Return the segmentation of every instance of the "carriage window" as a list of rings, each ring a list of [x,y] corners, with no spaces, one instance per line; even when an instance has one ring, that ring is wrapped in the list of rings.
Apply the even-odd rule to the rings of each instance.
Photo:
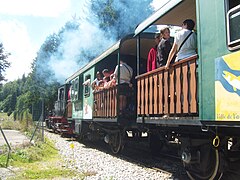
[[[70,90],[71,96],[70,94],[71,100],[74,100],[74,81],[72,81],[72,85],[70,86]]]
[[[240,36],[239,32],[240,26],[240,0],[228,0],[227,7],[227,43],[230,50],[232,50],[240,48]]]
[[[58,100],[64,100],[64,88],[60,88],[59,91],[59,95]]]
[[[79,79],[77,78],[72,82],[71,93],[71,100],[74,100],[72,101],[77,100],[78,100],[78,96],[79,84]]]
[[[90,89],[91,79],[91,75],[87,75],[86,77],[85,75],[85,80],[83,84],[84,86],[84,97],[89,97],[90,95]]]
[[[74,99],[77,100],[78,100],[78,90],[79,84],[79,80],[78,77],[75,81],[74,86]]]

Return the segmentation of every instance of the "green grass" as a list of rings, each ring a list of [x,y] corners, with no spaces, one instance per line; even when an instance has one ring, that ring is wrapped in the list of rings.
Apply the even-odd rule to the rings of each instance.
[[[37,131],[34,141],[37,142],[33,145],[29,144],[23,145],[12,150],[9,161],[9,165],[13,166],[16,171],[15,177],[9,177],[8,179],[18,180],[27,179],[55,179],[64,178],[69,179],[72,177],[77,177],[77,179],[83,179],[87,176],[92,176],[96,174],[96,172],[85,172],[79,173],[75,170],[71,170],[65,167],[66,163],[62,161],[57,149],[55,148],[54,143],[49,140],[45,138],[46,142],[42,143],[39,139],[41,139],[41,134]],[[0,113],[0,124],[3,129],[11,129],[23,131],[29,138],[32,134],[34,129],[33,123],[28,122],[26,127],[26,120],[20,120],[14,121],[12,117],[8,117],[5,113]],[[4,146],[0,147],[2,154],[0,154],[0,167],[5,167],[7,158],[7,148],[5,144]],[[5,119],[2,122],[1,119]]]
[[[24,173],[17,177],[14,178],[17,179],[48,179],[46,178],[50,179],[58,177],[72,177],[77,175],[76,172],[66,169],[52,168],[54,169],[36,169],[26,170]]]
[[[90,174],[81,173],[77,173],[75,170],[71,170],[63,167],[64,163],[61,159],[57,149],[55,148],[53,143],[46,139],[46,143],[37,142],[34,146],[30,146],[22,148],[18,148],[11,153],[9,164],[14,167],[18,167],[19,170],[16,172],[16,176],[9,178],[13,179],[50,179],[61,177],[65,178],[76,177],[79,179],[83,179]],[[4,167],[6,163],[6,159],[7,153],[5,153],[0,155],[0,166]]]
[[[19,130],[22,130],[24,125],[22,122],[17,120],[15,122],[12,116],[7,116],[7,113],[0,113],[0,125],[2,128],[3,129]]]
[[[20,119],[14,120],[13,115],[9,116],[8,117],[6,113],[0,113],[0,124],[3,130],[4,129],[19,130],[23,132],[28,131],[34,128],[33,122],[29,113],[24,113],[24,114],[23,118],[19,120]]]
[[[5,120],[9,118],[9,116],[7,116],[7,113],[0,112],[0,119],[4,119]]]
[[[39,142],[34,145],[29,145],[26,147],[20,147],[16,149],[11,152],[10,161],[10,165],[16,166],[20,166],[24,164],[22,163],[31,163],[37,161],[41,161],[46,159],[50,159],[55,157],[58,155],[58,151],[55,148],[53,143],[47,140],[46,143]],[[7,150],[5,146],[4,145],[1,149],[3,150],[3,154],[0,155],[0,166],[4,166],[5,162],[6,162]]]
[[[21,170],[21,172],[18,172],[16,176],[9,179],[15,180],[24,179],[51,179],[55,178],[57,179],[61,177],[61,178],[65,178],[78,177],[78,179],[83,179],[85,176],[82,174],[78,175],[78,174],[76,171],[61,167],[62,166],[58,166],[59,164],[54,161],[51,161],[47,162],[37,162],[33,163],[30,165],[26,165],[24,166],[24,170]]]

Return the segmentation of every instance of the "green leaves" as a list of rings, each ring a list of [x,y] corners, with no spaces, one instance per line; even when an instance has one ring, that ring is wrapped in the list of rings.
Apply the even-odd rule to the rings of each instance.
[[[3,74],[8,67],[10,67],[10,64],[7,60],[7,59],[10,54],[11,53],[7,53],[4,48],[2,43],[0,43],[0,84],[1,82],[1,81],[5,80],[5,78]]]

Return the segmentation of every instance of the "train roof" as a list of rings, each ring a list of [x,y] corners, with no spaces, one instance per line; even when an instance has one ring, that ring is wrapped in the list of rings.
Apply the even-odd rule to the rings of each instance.
[[[181,23],[186,19],[193,19],[196,23],[196,4],[195,0],[170,0],[165,4],[158,10],[141,23],[139,24],[135,30],[135,35],[133,36],[136,36],[142,32],[146,29],[151,25],[162,25],[162,24],[166,25],[170,25],[181,26]]]
[[[120,54],[123,55],[136,55],[136,50],[137,52],[136,45],[136,37],[134,37],[134,34],[129,34],[120,40],[101,54],[95,58],[87,64],[65,80],[65,83],[69,83],[70,81],[84,72],[90,68],[95,64],[99,62],[105,58],[110,55],[117,54],[119,50],[120,52]],[[147,56],[148,52],[152,45],[154,37],[154,33],[143,33],[141,36],[141,42],[144,42],[142,43],[147,44],[148,48],[144,47],[142,47],[140,57],[141,57],[143,58]]]

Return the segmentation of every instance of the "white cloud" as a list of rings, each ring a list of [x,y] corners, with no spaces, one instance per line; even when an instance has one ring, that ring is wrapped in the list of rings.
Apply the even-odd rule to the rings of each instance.
[[[11,67],[7,69],[6,73],[6,77],[9,81],[14,80],[19,77],[20,79],[24,73],[26,74],[30,72],[30,66],[33,59],[36,55],[36,47],[33,46],[30,39],[27,29],[25,25],[15,20],[11,20],[13,21],[0,21],[0,40],[3,44],[4,47],[6,51],[11,53],[11,56],[9,56],[8,61],[11,62]]]
[[[69,10],[71,6],[71,0],[0,0],[0,13],[10,15],[17,15],[21,16],[30,15],[34,16],[51,17],[58,17],[60,14],[65,12]]]

